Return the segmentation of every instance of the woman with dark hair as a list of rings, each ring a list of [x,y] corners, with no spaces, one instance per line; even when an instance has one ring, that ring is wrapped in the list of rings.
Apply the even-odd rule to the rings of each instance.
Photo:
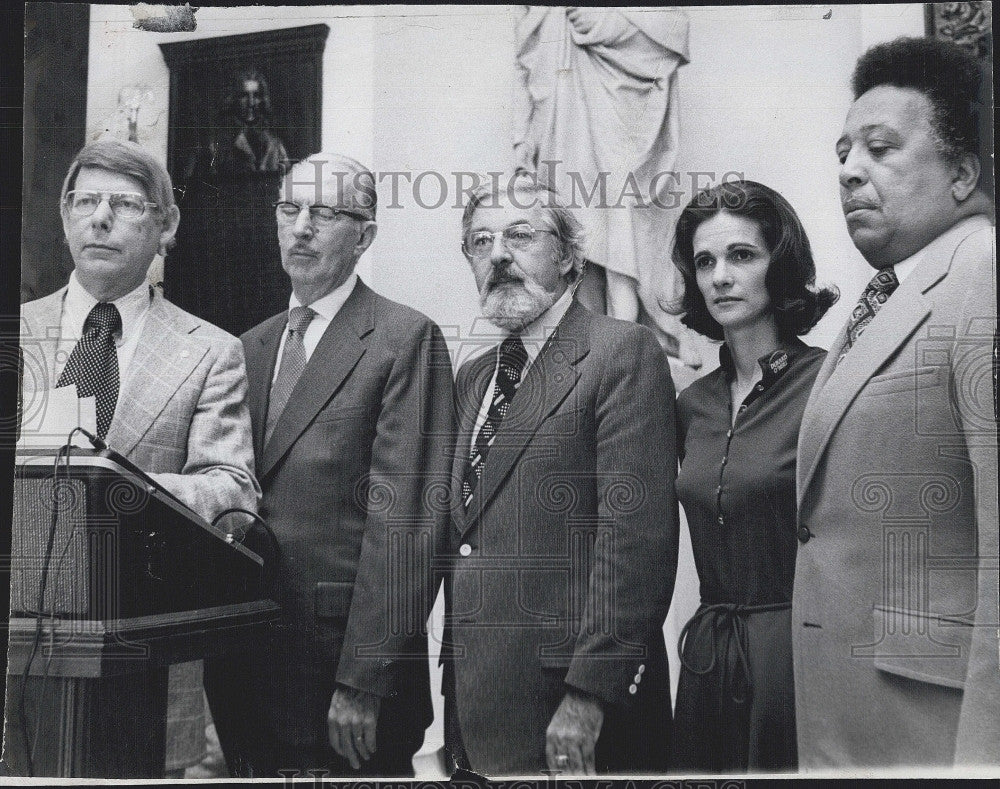
[[[794,769],[797,765],[791,644],[790,607],[796,552],[795,466],[798,429],[808,396],[826,352],[797,338],[813,327],[839,295],[834,289],[814,289],[815,267],[806,233],[793,209],[781,195],[754,181],[728,182],[699,193],[683,211],[676,228],[673,259],[684,280],[683,323],[710,338],[723,341],[719,367],[687,388],[678,399],[678,446],[681,463],[676,490],[687,517],[700,584],[701,605],[680,634],[681,665],[672,742],[674,769],[699,772],[774,771]]]

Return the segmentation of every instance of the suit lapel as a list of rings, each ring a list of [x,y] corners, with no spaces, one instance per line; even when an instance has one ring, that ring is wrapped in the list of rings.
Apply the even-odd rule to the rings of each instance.
[[[287,323],[287,313],[279,313],[267,321],[259,330],[259,337],[246,343],[247,352],[246,357],[248,385],[248,401],[253,429],[253,440],[255,457],[259,458],[263,456],[263,441],[266,425],[267,408],[269,403],[270,385],[273,378],[281,336]]]
[[[590,316],[587,310],[574,301],[561,322],[528,371],[501,425],[485,462],[483,472],[464,522],[464,529],[470,528],[510,474],[516,462],[527,448],[539,426],[560,405],[577,382],[580,374],[575,365],[589,352],[589,334]]]
[[[374,329],[374,294],[359,279],[354,290],[328,326],[291,394],[287,406],[280,416],[269,441],[264,448],[259,476],[266,476],[287,452],[320,410],[340,387],[367,349],[367,335]],[[269,375],[266,380],[268,388],[271,380]],[[266,409],[262,421],[266,421]]]
[[[20,331],[22,352],[26,357],[24,363],[26,370],[31,372],[22,378],[22,386],[35,384],[34,391],[54,388],[69,356],[65,353],[62,358],[56,353],[61,332],[62,311],[67,288],[62,289],[35,302],[29,310],[23,310]],[[36,377],[40,367],[44,370],[44,378],[37,381]],[[42,359],[36,358],[40,352]]]
[[[188,335],[199,325],[194,317],[190,325],[179,325],[169,311],[162,297],[155,291],[125,379],[121,386],[114,416],[107,435],[107,443],[117,451],[126,456],[135,448],[181,385],[190,375],[208,351],[208,346],[191,341]]]
[[[837,360],[846,342],[846,326],[842,328],[832,346],[814,385],[803,422],[798,451],[798,497],[800,506],[816,470],[838,424],[863,387],[907,341],[932,312],[932,301],[924,295],[947,276],[955,249],[960,241],[983,226],[984,220],[974,217],[960,223],[931,243],[921,254],[921,261],[886,303],[855,345],[838,365]]]

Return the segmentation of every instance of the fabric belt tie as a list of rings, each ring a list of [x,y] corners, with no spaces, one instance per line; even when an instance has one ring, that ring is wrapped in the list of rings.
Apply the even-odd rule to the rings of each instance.
[[[744,704],[749,697],[752,686],[749,662],[743,644],[746,638],[745,617],[749,614],[790,609],[791,601],[754,605],[727,603],[703,604],[682,629],[678,641],[678,651],[682,667],[696,675],[703,676],[710,673],[718,661],[716,635],[720,626],[727,628],[729,634],[726,647],[734,641],[738,664],[744,679],[747,692],[746,696],[736,693],[737,689],[725,669],[722,673],[720,691],[729,685],[732,699],[736,704]],[[701,669],[694,667],[684,657],[684,647],[687,636],[691,628],[707,616],[712,616],[711,657],[707,666]]]

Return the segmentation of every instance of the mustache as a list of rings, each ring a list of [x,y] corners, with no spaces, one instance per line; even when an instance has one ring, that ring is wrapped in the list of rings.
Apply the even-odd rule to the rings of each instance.
[[[876,203],[872,201],[853,197],[841,202],[844,213],[857,209],[872,209],[878,207]]]
[[[525,280],[515,274],[508,267],[501,269],[494,268],[490,273],[485,284],[485,290],[488,292],[502,285],[510,283],[521,283]]]

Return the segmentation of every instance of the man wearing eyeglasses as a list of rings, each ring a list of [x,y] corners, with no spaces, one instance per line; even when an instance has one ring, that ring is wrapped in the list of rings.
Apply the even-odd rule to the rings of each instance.
[[[446,518],[453,393],[450,358],[440,329],[422,314],[377,295],[358,278],[354,266],[376,237],[376,198],[373,175],[354,159],[321,152],[292,167],[275,210],[282,265],[293,285],[288,310],[258,325],[242,337],[247,357],[257,470],[264,491],[261,509],[281,548],[276,587],[282,618],[266,643],[251,658],[255,707],[246,757],[252,776],[277,776],[279,770],[305,776],[307,769],[333,776],[407,776],[432,716],[425,625],[432,600],[430,558],[434,520]]]
[[[235,337],[169,303],[146,282],[148,268],[158,252],[163,254],[171,243],[180,218],[167,171],[149,152],[133,142],[101,140],[86,145],[73,160],[63,186],[60,208],[65,236],[75,265],[67,286],[51,295],[22,305],[22,410],[26,414],[44,402],[46,389],[75,385],[79,397],[95,397],[98,436],[144,471],[208,521],[227,508],[256,509],[259,491],[254,475],[243,349]],[[166,770],[169,775],[199,761],[204,756],[204,720],[200,662],[171,666],[168,708]]]
[[[449,557],[445,654],[446,744],[460,766],[488,776],[541,773],[580,774],[664,771],[671,713],[668,667],[662,627],[673,592],[679,527],[673,481],[675,467],[674,392],[667,361],[651,332],[644,327],[591,313],[573,298],[583,268],[580,225],[551,189],[524,178],[503,191],[488,187],[474,191],[463,213],[463,251],[476,278],[482,315],[500,330],[499,345],[461,367],[456,384],[459,426],[452,477],[452,521],[446,551]]]

